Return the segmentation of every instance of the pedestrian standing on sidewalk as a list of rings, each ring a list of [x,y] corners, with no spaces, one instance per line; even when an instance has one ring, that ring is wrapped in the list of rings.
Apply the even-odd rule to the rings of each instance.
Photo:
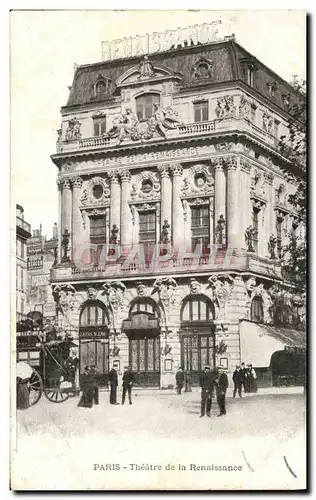
[[[211,417],[212,398],[216,380],[217,374],[214,370],[213,373],[210,369],[210,366],[205,366],[204,371],[200,377],[201,395],[201,411],[200,418],[205,416],[205,407],[206,409],[206,416]]]
[[[246,388],[247,382],[246,380],[247,376],[247,369],[244,362],[242,362],[241,365],[241,370],[240,368],[241,374],[241,386],[242,388],[243,386],[245,394],[247,391],[247,386]]]
[[[233,398],[235,398],[237,391],[240,398],[241,396],[242,398],[242,374],[241,370],[239,366],[236,366],[236,368],[234,372],[232,378],[234,383]]]
[[[181,395],[181,392],[184,385],[184,374],[182,366],[181,368],[180,366],[176,374],[176,378],[177,394],[180,395]]]
[[[126,392],[128,392],[129,403],[131,406],[132,402],[132,398],[131,396],[132,390],[132,386],[134,382],[134,376],[132,372],[130,367],[125,367],[123,377],[123,384],[122,401],[122,405],[124,405],[125,401]]]
[[[114,365],[113,366],[109,373],[110,393],[110,404],[115,405],[120,404],[118,403],[117,402],[117,393],[118,379],[118,375]]]
[[[216,389],[217,401],[220,411],[220,412],[217,416],[219,417],[225,415],[226,415],[226,393],[228,386],[228,379],[227,375],[225,371],[221,370],[218,377],[217,382]]]
[[[93,367],[86,366],[84,370],[84,374],[82,376],[82,395],[78,404],[78,407],[92,408],[94,404],[99,405],[99,396],[98,387],[96,379],[96,375],[95,371]]]
[[[258,389],[257,386],[257,376],[255,371],[251,363],[249,366],[248,380],[249,378],[249,392],[254,393],[256,393]]]

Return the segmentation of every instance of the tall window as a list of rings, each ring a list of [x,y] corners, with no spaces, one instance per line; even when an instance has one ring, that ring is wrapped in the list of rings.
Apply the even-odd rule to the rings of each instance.
[[[252,225],[254,230],[253,243],[254,250],[257,254],[258,252],[258,246],[259,226],[259,211],[257,208],[253,208],[253,210]]]
[[[279,258],[281,258],[282,248],[282,224],[283,220],[281,217],[277,217],[276,222],[276,230],[277,248],[277,253]]]
[[[209,214],[209,208],[206,204],[205,206],[191,207],[191,237],[192,251],[194,251],[199,245],[204,255],[209,252],[208,245],[209,247],[209,227],[210,223]]]
[[[93,118],[94,132],[94,136],[100,136],[106,133],[106,117],[104,116],[102,117],[95,117]]]
[[[21,290],[24,291],[24,271],[22,267],[21,270]]]
[[[105,307],[102,303],[96,302],[92,302],[86,304],[83,308],[80,315],[80,327],[83,327],[107,325],[107,317]]]
[[[98,243],[105,243],[106,237],[106,225],[105,216],[100,216],[98,217],[90,217],[90,238],[91,242]]]
[[[156,239],[156,214],[154,210],[149,212],[139,213],[139,239],[140,243],[155,243]]]
[[[247,68],[247,82],[249,86],[253,87],[254,85],[254,70],[253,66],[249,65]]]
[[[255,296],[252,301],[251,306],[251,321],[257,322],[258,323],[262,323],[264,319],[263,308],[263,302],[261,297],[259,296]]]
[[[144,94],[136,98],[136,113],[139,121],[145,121],[152,117],[154,113],[154,106],[155,104],[159,106],[160,102],[160,95],[151,93],[153,94],[147,93],[149,94]]]
[[[198,102],[194,103],[194,121],[197,122],[206,121],[209,119],[208,114],[208,101],[200,101],[202,102]]]

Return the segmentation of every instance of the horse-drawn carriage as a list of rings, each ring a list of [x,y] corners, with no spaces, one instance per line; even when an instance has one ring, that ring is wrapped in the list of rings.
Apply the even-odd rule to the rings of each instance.
[[[78,363],[78,359],[75,355],[71,354],[71,348],[76,346],[70,337],[65,339],[53,340],[47,342],[41,341],[37,344],[39,348],[39,365],[35,368],[26,362],[18,362],[16,375],[17,381],[17,405],[18,409],[24,409],[34,405],[39,401],[43,393],[48,400],[55,403],[62,403],[72,396],[78,395],[79,391],[77,380]]]

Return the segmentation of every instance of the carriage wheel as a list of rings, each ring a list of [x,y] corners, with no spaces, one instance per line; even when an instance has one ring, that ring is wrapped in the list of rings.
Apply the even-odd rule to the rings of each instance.
[[[38,402],[41,397],[43,390],[43,383],[41,377],[38,372],[34,369],[33,368],[33,372],[30,378],[29,387],[29,402],[30,406],[34,405]]]
[[[47,399],[52,402],[57,403],[61,403],[65,401],[69,398],[69,394],[67,393],[52,389],[44,389],[44,393]]]

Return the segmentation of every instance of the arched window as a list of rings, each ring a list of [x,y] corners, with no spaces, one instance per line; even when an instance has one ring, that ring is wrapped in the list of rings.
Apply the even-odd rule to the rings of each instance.
[[[206,297],[202,295],[197,295],[184,299],[181,311],[181,322],[194,322],[198,321],[202,322],[209,321],[214,319],[214,307],[212,302]]]
[[[102,302],[98,301],[92,301],[86,303],[83,308],[80,315],[80,327],[97,326],[103,326],[108,324],[108,320],[105,306]]]
[[[251,321],[253,321],[259,323],[263,323],[264,318],[263,307],[263,302],[262,297],[258,296],[255,296],[252,301],[251,306]]]
[[[151,93],[147,93],[140,96],[136,98],[136,113],[139,121],[143,121],[147,120],[153,116],[154,112],[154,105],[160,105],[160,98],[159,94]]]

